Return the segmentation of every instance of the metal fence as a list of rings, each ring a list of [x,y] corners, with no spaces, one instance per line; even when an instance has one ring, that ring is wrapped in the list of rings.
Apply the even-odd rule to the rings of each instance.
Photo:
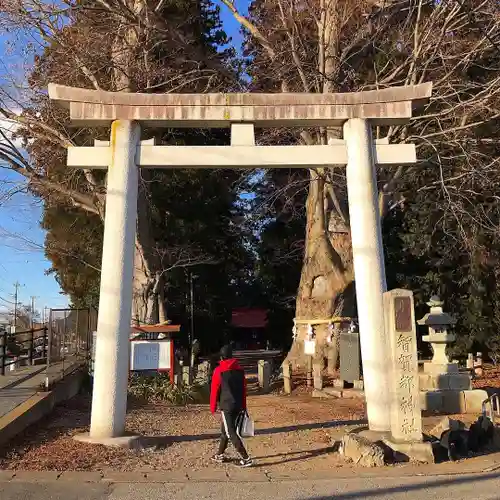
[[[97,326],[97,312],[95,308],[89,308],[71,309],[50,309],[48,329],[49,328],[48,360],[47,365],[53,365],[59,362],[65,363],[66,361],[71,363],[80,361],[85,362],[89,361],[92,348],[92,343],[93,339],[92,332],[96,330]]]
[[[47,354],[48,336],[47,327],[33,328],[29,330],[10,333],[6,331],[0,332],[0,375],[5,375],[6,371],[23,365],[44,364],[47,358]]]

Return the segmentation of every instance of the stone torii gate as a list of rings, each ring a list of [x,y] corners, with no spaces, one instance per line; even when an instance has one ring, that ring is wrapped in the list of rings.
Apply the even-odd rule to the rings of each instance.
[[[369,426],[373,431],[388,431],[390,426],[390,347],[385,335],[383,301],[386,283],[375,165],[408,165],[416,163],[415,145],[409,144],[389,145],[387,140],[372,140],[371,126],[401,124],[410,120],[414,108],[427,102],[432,92],[432,83],[345,94],[151,94],[114,93],[49,84],[49,97],[68,109],[74,126],[111,126],[110,142],[96,141],[95,147],[69,147],[67,164],[72,167],[108,169],[106,206],[90,439],[99,442],[124,435],[128,370],[129,335],[131,320],[134,247],[137,211],[138,168],[290,168],[347,167],[346,173],[358,313]],[[345,137],[328,145],[300,146],[255,146],[254,127],[343,127]],[[141,140],[141,127],[231,128],[231,146],[163,146]]]

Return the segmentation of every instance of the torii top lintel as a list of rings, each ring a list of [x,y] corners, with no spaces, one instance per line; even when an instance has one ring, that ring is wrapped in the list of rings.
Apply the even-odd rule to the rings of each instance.
[[[407,122],[411,118],[413,109],[426,103],[432,95],[432,83],[428,83],[349,93],[316,94],[312,93],[277,93],[273,94],[251,93],[164,94],[150,94],[100,91],[49,84],[49,97],[61,105],[70,109],[70,117],[74,126],[105,126],[116,120],[134,120],[151,127],[173,127],[218,128],[229,127],[231,123],[253,123],[258,127],[299,126],[339,126],[352,117],[368,119],[375,125],[389,125]]]

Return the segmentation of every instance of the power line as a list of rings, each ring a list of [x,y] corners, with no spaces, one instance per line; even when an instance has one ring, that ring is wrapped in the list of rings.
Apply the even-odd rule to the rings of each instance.
[[[14,305],[14,302],[8,300],[2,297],[0,297],[0,300],[8,304],[13,305]]]

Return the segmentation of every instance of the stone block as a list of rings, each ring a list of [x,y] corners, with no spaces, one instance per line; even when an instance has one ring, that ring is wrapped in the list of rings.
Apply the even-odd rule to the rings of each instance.
[[[113,483],[143,483],[150,482],[147,476],[147,472],[131,472],[109,471],[104,471],[102,481]]]
[[[482,405],[484,401],[488,399],[488,393],[484,390],[477,389],[475,390],[467,390],[461,391],[462,396],[464,401],[464,413],[482,413]]]
[[[102,475],[100,472],[82,471],[64,471],[60,476],[59,480],[64,481],[95,483],[102,481]]]
[[[445,417],[440,420],[441,421],[431,429],[428,434],[440,440],[443,433],[448,431],[465,430],[465,424],[458,420],[452,419],[448,417]]]
[[[437,389],[436,384],[436,378],[427,373],[419,373],[419,387],[420,391],[424,391],[435,390]]]
[[[345,457],[358,465],[366,467],[377,467],[384,466],[385,462],[384,458],[385,454],[384,448],[380,445],[369,440],[359,435],[350,433],[343,436],[340,447],[340,453]]]
[[[419,373],[419,387],[421,391],[436,390],[468,390],[471,386],[471,380],[469,375],[465,373],[460,373],[443,373],[439,374],[423,373]]]
[[[472,390],[472,383],[470,375],[466,373],[459,373],[457,374],[449,374],[445,377],[448,383],[448,388],[451,390]]]
[[[443,401],[442,408],[441,412],[452,414],[465,413],[465,400],[464,396],[463,391],[453,391],[450,390],[446,391],[440,391],[442,395]]]
[[[420,391],[420,397],[421,409],[429,411],[436,412],[442,411],[443,407],[443,396],[441,391]]]
[[[225,470],[209,469],[202,469],[198,470],[188,470],[187,473],[189,481],[202,482],[222,482],[229,481],[229,476]]]
[[[188,481],[188,474],[184,471],[153,471],[151,472],[147,472],[147,478],[148,482],[153,483],[182,483]]]
[[[450,363],[444,364],[434,363],[431,361],[424,361],[423,365],[423,372],[433,375],[438,375],[446,373],[459,373],[459,367],[458,363]]]
[[[395,456],[400,456],[405,461],[407,460],[411,462],[426,463],[433,463],[435,462],[432,444],[429,442],[396,442],[386,438],[382,441],[395,452]]]
[[[12,481],[17,482],[39,483],[40,482],[52,482],[57,480],[61,476],[61,472],[53,471],[16,471]]]

